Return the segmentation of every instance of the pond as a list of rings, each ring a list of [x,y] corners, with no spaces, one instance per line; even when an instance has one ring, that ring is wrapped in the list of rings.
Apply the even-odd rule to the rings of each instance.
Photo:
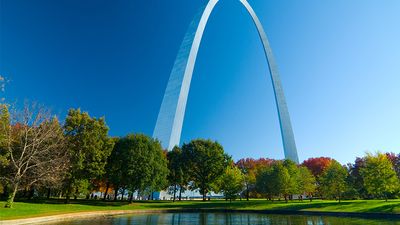
[[[85,220],[61,222],[52,224],[55,225],[121,225],[189,225],[237,225],[241,224],[262,225],[328,225],[368,225],[372,224],[387,225],[400,225],[399,219],[369,219],[346,217],[318,216],[294,215],[275,215],[267,214],[245,213],[153,213],[147,214],[139,214],[118,216],[108,217],[97,219],[92,218]]]

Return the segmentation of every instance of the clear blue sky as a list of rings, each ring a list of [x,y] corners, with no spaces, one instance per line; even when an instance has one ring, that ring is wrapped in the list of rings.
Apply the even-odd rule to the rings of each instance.
[[[50,107],[63,118],[70,107],[80,107],[96,117],[105,116],[112,135],[119,136],[134,132],[152,134],[165,87],[178,49],[190,21],[205,0],[176,1],[154,0],[139,1],[135,0],[57,0],[0,0],[0,74],[9,79],[5,95],[7,102],[22,102],[27,99],[42,103]],[[366,151],[400,151],[400,0],[351,0],[320,1],[316,0],[288,1],[249,0],[264,25],[279,66],[301,161],[309,157],[326,156],[333,157],[343,163],[352,161]],[[181,141],[199,137],[218,140],[234,158],[255,157],[283,158],[283,153],[273,92],[264,55],[255,28],[246,12],[237,0],[221,0],[210,20],[203,40],[193,78]]]

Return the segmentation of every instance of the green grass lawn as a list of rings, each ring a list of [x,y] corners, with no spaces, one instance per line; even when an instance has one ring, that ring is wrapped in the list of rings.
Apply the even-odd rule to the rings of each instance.
[[[10,209],[3,208],[5,202],[0,202],[0,220],[25,218],[76,212],[111,210],[163,209],[224,209],[247,210],[287,210],[295,212],[300,211],[340,212],[375,213],[393,213],[400,214],[400,200],[390,200],[386,202],[382,200],[359,200],[343,201],[339,203],[336,201],[330,201],[314,200],[313,202],[305,201],[301,202],[297,201],[286,203],[283,201],[270,202],[265,200],[235,201],[231,203],[221,200],[215,200],[207,202],[195,201],[184,201],[180,202],[162,201],[144,201],[131,203],[125,202],[105,202],[93,200],[81,200],[71,201],[71,204],[63,204],[63,200],[43,200],[41,201],[19,202],[14,203],[14,208]]]

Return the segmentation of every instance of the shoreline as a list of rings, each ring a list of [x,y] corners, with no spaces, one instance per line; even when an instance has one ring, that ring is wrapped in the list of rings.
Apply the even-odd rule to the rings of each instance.
[[[240,213],[263,214],[288,215],[318,216],[347,217],[353,217],[371,219],[400,219],[400,214],[394,213],[371,213],[349,212],[334,212],[312,211],[281,210],[272,210],[230,209],[221,209],[189,208],[187,209],[147,209],[143,210],[139,209],[135,210],[112,210],[86,211],[71,213],[59,214],[48,216],[42,216],[20,219],[0,220],[0,225],[12,225],[35,224],[46,224],[58,222],[69,221],[93,218],[116,216],[120,215],[162,213]]]

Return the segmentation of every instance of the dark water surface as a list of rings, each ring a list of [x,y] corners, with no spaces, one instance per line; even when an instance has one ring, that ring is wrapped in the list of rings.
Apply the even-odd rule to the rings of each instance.
[[[237,225],[241,224],[262,225],[346,225],[400,225],[400,219],[368,219],[345,217],[317,216],[293,215],[275,215],[263,214],[241,213],[157,213],[151,214],[139,214],[100,218],[93,218],[85,220],[61,222],[62,223],[54,223],[54,225],[132,225],[199,225]]]

